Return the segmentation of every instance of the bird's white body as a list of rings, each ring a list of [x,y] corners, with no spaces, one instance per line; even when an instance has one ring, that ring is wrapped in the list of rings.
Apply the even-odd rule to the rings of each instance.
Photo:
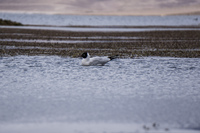
[[[81,65],[86,66],[91,66],[100,65],[104,65],[112,59],[108,57],[94,57],[90,58],[90,56],[88,52],[87,54],[82,60]]]

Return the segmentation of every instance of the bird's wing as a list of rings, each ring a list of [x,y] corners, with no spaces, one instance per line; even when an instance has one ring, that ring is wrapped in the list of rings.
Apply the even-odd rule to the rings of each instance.
[[[99,65],[97,64],[103,65],[109,61],[111,60],[107,57],[92,57],[94,58],[90,58],[90,64],[93,65]]]

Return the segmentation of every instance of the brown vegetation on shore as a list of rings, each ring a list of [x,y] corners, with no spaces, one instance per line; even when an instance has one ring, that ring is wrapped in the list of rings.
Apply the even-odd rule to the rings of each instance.
[[[200,30],[189,30],[167,31],[155,31],[133,32],[78,32],[66,31],[44,30],[16,29],[1,28],[0,33],[0,56],[13,55],[54,55],[75,57],[79,57],[83,52],[87,51],[94,55],[118,55],[122,58],[128,58],[144,56],[159,56],[182,57],[200,57]],[[37,40],[45,40],[48,42],[41,42]],[[69,41],[82,41],[77,43],[76,42],[66,42]],[[65,42],[58,42],[62,40],[67,41]],[[19,42],[15,40],[22,40]],[[52,39],[55,42],[51,42]],[[32,40],[30,42],[27,40]]]

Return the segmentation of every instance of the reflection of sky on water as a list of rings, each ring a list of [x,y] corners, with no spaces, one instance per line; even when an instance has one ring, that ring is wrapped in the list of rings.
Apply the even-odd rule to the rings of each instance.
[[[185,15],[175,16],[98,16],[92,15],[88,16],[88,15],[83,16],[79,15],[55,15],[35,14],[28,14],[8,13],[0,13],[0,18],[19,22],[23,24],[36,25],[66,26],[118,26],[155,26],[153,25],[162,26],[181,26],[186,25],[184,26],[193,25],[197,26],[200,25],[200,16],[196,15],[184,16]],[[98,28],[99,30],[104,28]],[[79,31],[79,27],[77,28]]]

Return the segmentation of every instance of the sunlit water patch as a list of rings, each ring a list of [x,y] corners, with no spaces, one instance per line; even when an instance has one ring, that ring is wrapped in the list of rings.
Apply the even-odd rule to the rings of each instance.
[[[115,123],[140,124],[152,123],[156,122],[169,128],[199,128],[200,126],[200,73],[200,58],[170,58],[152,57],[133,59],[117,59],[110,62],[104,66],[92,66],[88,67],[80,66],[80,58],[66,58],[55,56],[16,56],[12,57],[0,57],[0,124],[43,122],[49,123],[54,122],[74,123],[83,122],[96,122],[104,123],[111,122]]]

